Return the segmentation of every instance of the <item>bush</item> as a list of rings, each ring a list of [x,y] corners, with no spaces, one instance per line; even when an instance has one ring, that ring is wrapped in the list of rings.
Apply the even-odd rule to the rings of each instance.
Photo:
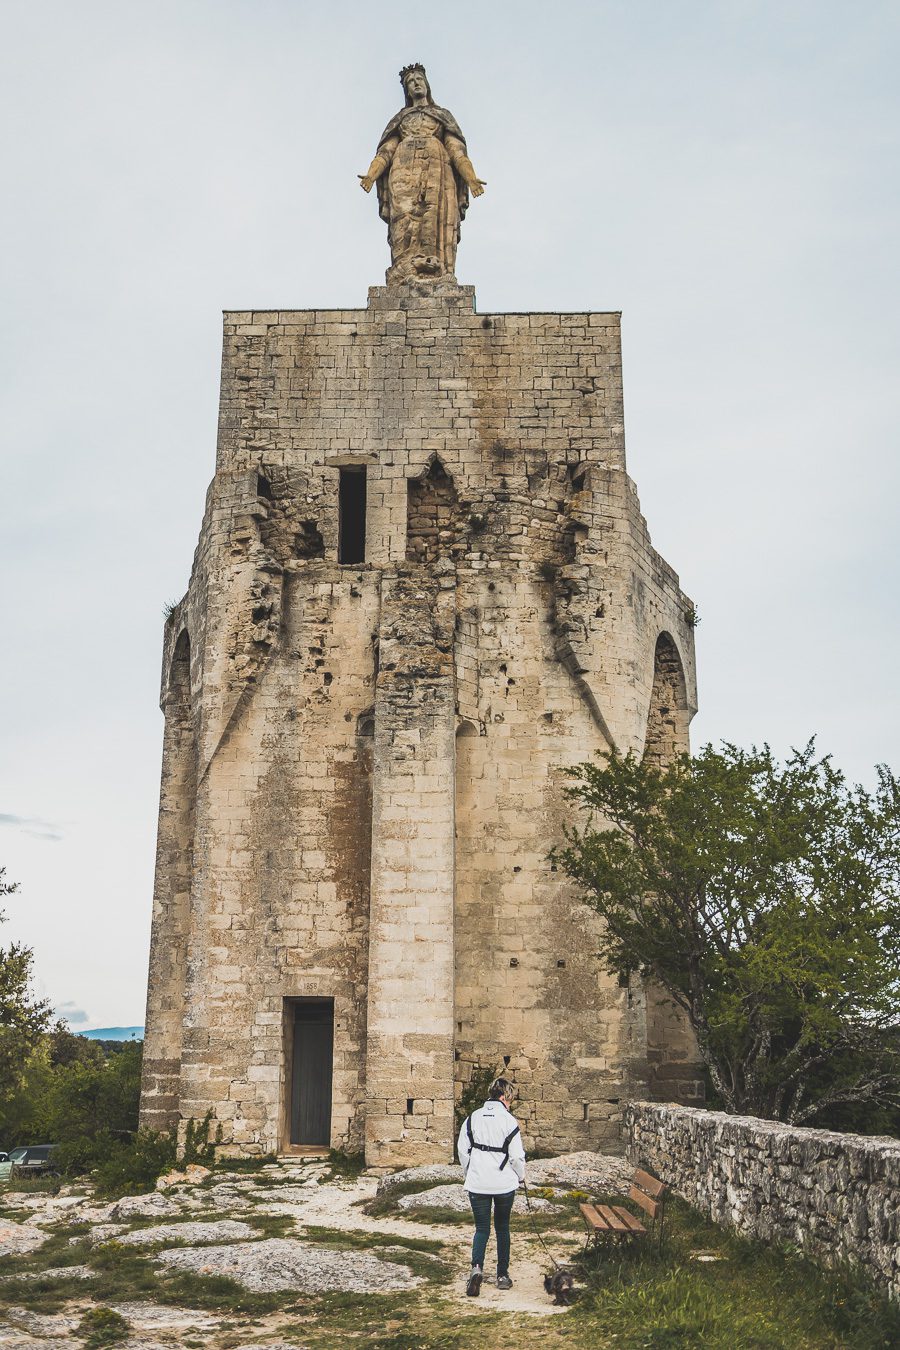
[[[128,1339],[130,1327],[128,1320],[115,1310],[107,1307],[96,1307],[85,1313],[76,1331],[76,1335],[83,1340],[86,1346],[93,1348],[119,1344]]]
[[[176,1158],[176,1143],[174,1134],[163,1134],[152,1130],[142,1129],[127,1143],[119,1141],[97,1141],[103,1152],[102,1159],[94,1170],[93,1176],[98,1192],[110,1198],[131,1194],[139,1194],[153,1189],[159,1176],[173,1166]]]

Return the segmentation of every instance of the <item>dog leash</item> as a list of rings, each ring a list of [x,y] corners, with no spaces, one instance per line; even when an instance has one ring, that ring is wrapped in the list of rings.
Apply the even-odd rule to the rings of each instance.
[[[568,1268],[560,1265],[556,1260],[547,1245],[537,1227],[529,1195],[527,1184],[523,1181],[522,1185],[525,1192],[526,1204],[526,1209],[529,1216],[534,1233],[538,1239],[548,1256],[556,1271],[560,1271]]]

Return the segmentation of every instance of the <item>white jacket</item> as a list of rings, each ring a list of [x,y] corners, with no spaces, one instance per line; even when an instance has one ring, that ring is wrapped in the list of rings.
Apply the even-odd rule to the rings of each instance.
[[[464,1186],[466,1191],[483,1194],[506,1194],[516,1189],[525,1179],[525,1153],[520,1132],[516,1134],[509,1144],[509,1162],[501,1169],[503,1154],[470,1147],[467,1125],[464,1120],[459,1136],[457,1148],[459,1160],[465,1170]],[[473,1112],[470,1117],[474,1142],[501,1148],[507,1136],[517,1127],[517,1121],[500,1101],[487,1101],[483,1107]]]

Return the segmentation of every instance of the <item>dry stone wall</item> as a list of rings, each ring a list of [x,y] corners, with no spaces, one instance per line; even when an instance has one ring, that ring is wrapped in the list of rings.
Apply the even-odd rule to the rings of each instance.
[[[791,1244],[826,1265],[854,1263],[895,1299],[900,1298],[900,1141],[793,1127],[778,1122],[646,1102],[633,1102],[625,1110],[626,1155],[636,1165],[643,1165],[672,1186],[675,1192],[713,1220],[754,1238]]]
[[[601,968],[594,920],[546,859],[567,815],[561,768],[612,746],[663,755],[684,748],[695,702],[691,605],[651,544],[625,464],[618,314],[477,314],[471,287],[413,283],[371,290],[367,309],[226,313],[217,460],[188,592],[166,625],[162,699],[167,715],[142,1117],[159,1127],[214,1113],[228,1150],[254,1154],[286,1146],[291,1095],[291,1008],[297,1000],[334,1000],[330,1144],[365,1150],[379,1165],[446,1160],[452,1147],[452,1106],[477,1067],[509,1068],[519,1081],[526,1143],[562,1149],[607,1146],[617,1138],[624,1098],[652,1092],[657,1079],[689,1100],[700,1079],[682,1018],[636,979],[623,988]]]

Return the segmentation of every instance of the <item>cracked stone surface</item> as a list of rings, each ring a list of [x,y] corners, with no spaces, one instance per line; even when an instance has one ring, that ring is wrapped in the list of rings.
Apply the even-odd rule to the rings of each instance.
[[[527,1163],[527,1180],[530,1187],[552,1185],[573,1189],[582,1189],[588,1191],[620,1191],[628,1189],[634,1170],[623,1157],[587,1151],[580,1151]]]
[[[377,1194],[381,1195],[409,1182],[432,1182],[436,1184],[456,1182],[460,1182],[462,1175],[461,1166],[453,1164],[434,1164],[402,1169],[378,1180]]]
[[[30,1253],[44,1244],[48,1239],[48,1234],[36,1226],[5,1220],[0,1222],[0,1256],[18,1256]]]
[[[23,1307],[13,1306],[5,1310],[6,1319],[17,1330],[45,1337],[62,1337],[67,1336],[74,1331],[81,1317],[62,1314],[38,1314]]]
[[[213,1222],[186,1222],[157,1225],[125,1233],[116,1240],[124,1245],[142,1246],[171,1241],[183,1241],[191,1245],[199,1245],[239,1241],[257,1236],[257,1230],[244,1222],[232,1220],[222,1220]]]
[[[43,1336],[36,1336],[16,1330],[8,1324],[0,1324],[0,1345],[5,1350],[59,1350],[61,1342],[58,1338],[49,1339]]]
[[[218,1327],[220,1319],[214,1315],[194,1309],[148,1303],[137,1301],[113,1302],[108,1305],[125,1318],[137,1329],[148,1327],[162,1331],[169,1328],[195,1328],[199,1330],[205,1330]]]
[[[66,1267],[49,1267],[40,1271],[27,1271],[12,1275],[0,1276],[0,1280],[6,1281],[13,1280],[32,1281],[47,1278],[65,1278],[79,1280],[95,1278],[98,1272],[85,1265],[75,1265]]]
[[[179,1212],[179,1205],[166,1195],[155,1191],[148,1194],[124,1197],[108,1207],[108,1218],[113,1221],[129,1220],[138,1217],[155,1217],[159,1215],[171,1215]]]
[[[189,1164],[184,1170],[174,1169],[164,1174],[157,1179],[156,1186],[156,1191],[166,1191],[173,1187],[191,1185],[196,1185],[212,1175],[211,1169],[197,1164]]]
[[[471,1206],[467,1194],[462,1185],[458,1183],[454,1185],[442,1185],[423,1191],[401,1196],[397,1202],[398,1209],[405,1211],[430,1208],[447,1209],[460,1213],[471,1213]],[[538,1197],[532,1197],[530,1204],[534,1211],[552,1209],[552,1202]],[[524,1206],[524,1195],[518,1203]]]
[[[108,1224],[100,1223],[93,1228],[86,1238],[81,1235],[72,1236],[69,1240],[69,1246],[76,1245],[86,1240],[90,1246],[97,1246],[112,1240],[118,1240],[119,1236],[129,1231],[126,1224]]]
[[[292,1290],[311,1293],[339,1291],[350,1292],[375,1292],[398,1291],[414,1288],[424,1282],[405,1266],[385,1261],[371,1253],[348,1250],[336,1250],[310,1246],[296,1239],[273,1238],[254,1243],[193,1248],[181,1248],[159,1253],[154,1260],[173,1269],[228,1276],[257,1292]]]

